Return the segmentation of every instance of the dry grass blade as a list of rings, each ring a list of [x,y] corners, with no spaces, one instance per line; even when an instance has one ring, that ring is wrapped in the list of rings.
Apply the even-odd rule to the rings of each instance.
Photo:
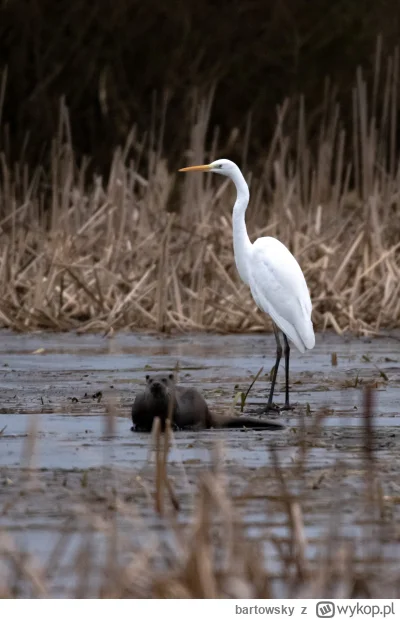
[[[298,579],[302,581],[306,578],[308,570],[306,559],[306,541],[302,516],[301,508],[299,503],[289,490],[286,482],[282,467],[280,465],[277,450],[272,443],[270,450],[276,475],[281,491],[281,499],[287,512],[289,527],[291,534],[291,550],[290,561],[295,564]]]
[[[155,439],[156,467],[155,492],[155,509],[158,514],[163,515],[164,511],[164,498],[163,487],[165,478],[164,471],[164,461],[161,446],[161,421],[159,417],[155,417],[153,424],[152,433]]]
[[[163,466],[164,482],[172,505],[175,511],[179,511],[180,505],[168,476],[167,465],[168,456],[171,444],[172,434],[172,399],[169,403],[169,408],[168,417],[165,424],[164,438],[163,453]]]
[[[263,367],[261,367],[260,370],[259,370],[246,391],[244,400],[246,401],[247,398],[253,386],[258,379],[260,375],[263,370]]]

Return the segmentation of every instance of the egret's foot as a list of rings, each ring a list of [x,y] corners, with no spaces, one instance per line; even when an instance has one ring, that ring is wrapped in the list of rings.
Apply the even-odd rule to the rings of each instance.
[[[266,404],[265,406],[258,408],[254,410],[248,411],[258,415],[264,415],[272,412],[279,413],[281,412],[281,408],[277,405],[273,403],[271,404]]]
[[[281,407],[274,403],[269,404],[269,402],[264,408],[263,406],[263,411],[264,413],[273,412],[279,412],[282,410]]]
[[[295,406],[294,405],[286,404],[283,406],[282,406],[280,410],[283,411],[291,411],[295,410]]]

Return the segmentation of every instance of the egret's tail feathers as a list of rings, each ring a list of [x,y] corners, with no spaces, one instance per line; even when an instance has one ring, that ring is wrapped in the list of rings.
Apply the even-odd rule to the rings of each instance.
[[[271,311],[271,316],[278,327],[296,347],[302,354],[308,349],[314,348],[315,344],[315,336],[312,322],[310,320],[304,324],[296,325],[296,327],[280,316],[274,316]]]
[[[283,330],[287,336],[294,344],[300,352],[304,353],[307,349],[309,350],[314,348],[315,344],[315,337],[312,327],[309,332],[300,336],[298,332],[292,327],[293,332],[290,333]]]
[[[306,349],[313,349],[315,345],[315,335],[312,322],[310,320],[310,322],[308,326],[301,335],[301,338],[303,342]]]

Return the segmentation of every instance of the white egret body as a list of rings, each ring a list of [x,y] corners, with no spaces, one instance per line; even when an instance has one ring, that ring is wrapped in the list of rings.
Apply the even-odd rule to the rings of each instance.
[[[268,402],[266,409],[277,408],[272,405],[273,393],[279,364],[282,354],[282,348],[279,337],[278,329],[282,331],[285,344],[286,388],[285,408],[289,408],[289,361],[290,349],[287,338],[292,342],[300,352],[304,353],[306,349],[312,349],[315,344],[315,336],[311,319],[312,305],[307,285],[302,271],[296,259],[280,241],[272,237],[262,237],[251,243],[247,233],[245,221],[245,214],[249,201],[249,191],[248,186],[238,166],[230,160],[220,159],[210,164],[183,168],[179,171],[209,171],[229,177],[236,184],[237,196],[233,211],[233,240],[235,261],[240,277],[250,288],[253,297],[258,307],[272,317],[277,345],[277,355]]]

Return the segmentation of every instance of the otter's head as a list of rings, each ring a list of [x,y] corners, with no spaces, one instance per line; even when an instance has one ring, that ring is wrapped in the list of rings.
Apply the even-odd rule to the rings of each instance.
[[[156,397],[161,397],[169,394],[169,386],[174,379],[174,375],[172,374],[160,374],[152,376],[146,374],[146,381],[152,395]]]

